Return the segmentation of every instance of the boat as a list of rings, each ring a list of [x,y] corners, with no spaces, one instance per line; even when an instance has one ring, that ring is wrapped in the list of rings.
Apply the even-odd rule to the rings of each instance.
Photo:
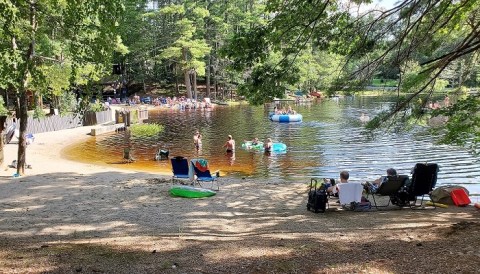
[[[270,120],[273,121],[282,123],[297,122],[301,122],[303,118],[301,114],[273,114],[271,115],[270,116]]]
[[[169,191],[171,195],[179,197],[192,198],[199,198],[210,197],[216,195],[215,191],[209,189],[199,188],[191,186],[175,185],[177,186],[172,186]]]

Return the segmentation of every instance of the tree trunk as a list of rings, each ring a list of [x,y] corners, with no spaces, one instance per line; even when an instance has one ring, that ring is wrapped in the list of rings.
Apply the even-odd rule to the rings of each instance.
[[[18,146],[17,165],[17,173],[21,175],[25,174],[26,152],[26,140],[25,136],[27,127],[28,116],[27,109],[27,104],[28,104],[27,100],[26,91],[25,87],[22,87],[20,92],[19,92],[17,108],[18,108],[18,118],[17,123],[19,122],[20,125],[19,130],[19,142]],[[24,84],[26,84],[26,77],[24,80]]]
[[[197,101],[198,95],[197,86],[196,75],[196,71],[194,70],[192,70],[192,80],[194,96],[195,101]]]
[[[208,56],[207,68],[206,75],[206,97],[209,98],[210,98],[210,78],[211,62],[211,58],[209,54]]]
[[[190,74],[189,70],[185,70],[187,71],[184,71],[184,78],[186,89],[187,94],[187,98],[192,99],[191,85],[190,78]]]
[[[4,161],[4,149],[3,151],[4,143],[4,136],[3,132],[5,129],[6,124],[6,120],[7,116],[0,116],[0,165],[2,165]]]
[[[189,68],[185,68],[184,71],[184,78],[186,89],[187,94],[187,98],[192,99],[192,95],[190,79],[190,70]],[[189,61],[186,59],[188,58],[186,49],[182,49],[182,53],[185,62]]]
[[[25,66],[23,70],[21,83],[17,97],[17,117],[20,121],[19,122],[20,126],[19,131],[19,139],[17,161],[17,173],[22,176],[25,172],[26,154],[26,138],[25,138],[28,120],[28,116],[27,109],[28,102],[26,94],[27,90],[28,82],[28,77],[30,73],[30,66],[33,65],[33,56],[35,48],[35,34],[37,29],[36,12],[36,4],[34,0],[31,0],[29,4],[30,4],[30,25],[31,29],[30,38],[30,42],[25,57]],[[13,41],[13,46],[16,51],[16,44],[14,39]]]
[[[179,85],[177,71],[177,67],[178,66],[174,65],[174,71],[175,87],[175,91],[177,93],[175,93],[177,97],[179,94]]]

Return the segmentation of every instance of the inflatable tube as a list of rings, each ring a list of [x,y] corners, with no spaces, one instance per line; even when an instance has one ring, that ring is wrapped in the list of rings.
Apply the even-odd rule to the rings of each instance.
[[[433,203],[432,201],[428,201],[427,203],[426,201],[426,205],[430,206],[434,206],[442,208],[448,208],[448,205],[440,203]]]
[[[172,186],[169,191],[171,195],[180,197],[191,198],[199,198],[208,197],[216,195],[216,192],[212,190],[208,189],[192,187],[193,186]]]
[[[285,144],[281,143],[273,143],[272,148],[272,152],[285,152],[287,150],[287,146]]]
[[[271,121],[273,121],[282,123],[297,122],[301,122],[303,117],[302,116],[301,114],[293,114],[287,115],[289,114],[274,114],[270,116]]]
[[[253,146],[251,141],[247,141],[247,142],[242,143],[242,148],[245,149],[254,149],[259,150],[263,149],[264,142],[260,142],[254,145]]]

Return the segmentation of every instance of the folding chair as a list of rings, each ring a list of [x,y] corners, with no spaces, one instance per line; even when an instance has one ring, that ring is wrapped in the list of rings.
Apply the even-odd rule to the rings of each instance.
[[[212,175],[209,169],[208,161],[205,159],[192,159],[190,163],[190,168],[193,173],[195,176],[194,182],[195,182],[201,187],[203,187],[201,183],[206,182],[210,182],[212,183],[212,190],[213,188],[216,183],[217,187],[216,190],[219,190],[218,177],[218,172],[217,170],[216,175]]]
[[[171,158],[172,169],[173,173],[172,180],[172,185],[176,179],[185,179],[189,180],[190,179],[189,174],[189,163],[187,159],[181,156],[178,156]]]
[[[346,209],[353,210],[354,206],[351,205],[359,202],[360,204],[363,190],[363,186],[359,183],[340,183],[336,185],[338,189],[339,202],[342,207]]]
[[[373,199],[375,208],[377,209],[380,207],[387,207],[389,206],[391,201],[394,201],[396,196],[405,184],[409,179],[410,178],[406,175],[401,175],[397,176],[387,176],[387,178],[385,182],[380,185],[380,186],[375,193],[370,193]],[[377,201],[374,196],[389,196],[388,202],[387,205],[378,205]]]
[[[439,169],[438,164],[417,163],[414,168],[412,174],[411,184],[405,186],[403,191],[400,191],[399,196],[400,200],[401,200],[412,209],[418,208],[423,206],[424,196],[427,195],[429,196],[435,209],[436,208],[435,204],[431,198],[432,191],[436,184],[437,180],[437,176]],[[422,197],[419,205],[417,205],[417,201],[420,196]]]

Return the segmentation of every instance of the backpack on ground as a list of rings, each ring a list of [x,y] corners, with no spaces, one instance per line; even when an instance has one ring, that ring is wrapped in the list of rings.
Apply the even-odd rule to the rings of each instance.
[[[308,194],[307,210],[310,210],[316,213],[320,212],[324,213],[326,209],[326,207],[328,200],[327,195],[326,188],[324,184],[323,184],[319,186],[318,187],[317,180],[312,178],[311,181]]]

